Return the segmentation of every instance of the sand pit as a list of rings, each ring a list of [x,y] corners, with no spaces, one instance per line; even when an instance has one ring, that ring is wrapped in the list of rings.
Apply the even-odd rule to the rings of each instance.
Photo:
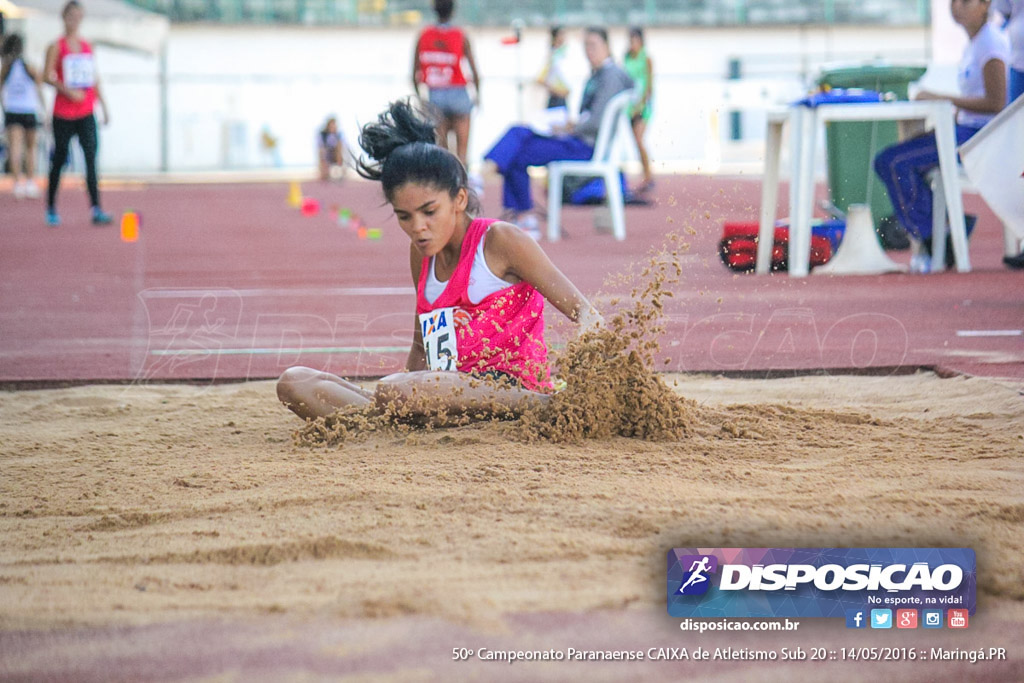
[[[301,618],[428,616],[482,628],[511,614],[625,608],[664,613],[664,555],[673,546],[965,546],[977,549],[981,609],[1024,600],[1024,405],[1019,386],[972,378],[944,379],[921,373],[894,377],[808,377],[759,381],[683,376],[663,379],[698,406],[703,417],[683,439],[655,442],[616,437],[573,444],[527,443],[508,438],[515,422],[474,425],[394,436],[380,434],[336,448],[312,448],[292,443],[298,420],[277,404],[272,382],[214,386],[95,386],[0,393],[0,525],[0,625],[5,630],[164,622],[186,618],[240,618],[279,612]]]

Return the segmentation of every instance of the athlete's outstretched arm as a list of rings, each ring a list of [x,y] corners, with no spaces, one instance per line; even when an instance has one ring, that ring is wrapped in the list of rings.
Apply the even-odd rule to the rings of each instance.
[[[551,261],[546,254],[535,241],[516,227],[507,223],[496,223],[490,226],[485,244],[485,254],[494,273],[508,282],[527,281],[532,285],[563,314],[580,325],[581,333],[604,322],[599,312],[563,273]]]

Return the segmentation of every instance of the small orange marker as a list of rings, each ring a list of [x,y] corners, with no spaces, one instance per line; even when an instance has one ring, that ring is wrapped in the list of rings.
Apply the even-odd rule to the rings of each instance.
[[[138,214],[134,211],[126,211],[122,216],[120,233],[122,241],[129,243],[133,243],[138,240],[138,236],[140,220]]]
[[[357,238],[364,241],[367,237],[368,230],[364,227],[360,227],[357,231]]]

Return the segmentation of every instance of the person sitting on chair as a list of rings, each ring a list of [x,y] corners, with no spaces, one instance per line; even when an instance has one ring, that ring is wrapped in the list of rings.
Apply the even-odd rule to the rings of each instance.
[[[954,96],[922,90],[915,95],[917,100],[949,100],[956,108],[956,144],[961,145],[974,135],[1007,104],[1007,65],[1009,57],[1009,42],[989,21],[990,0],[951,0],[951,10],[954,19],[966,32],[970,40],[963,53],[958,74],[959,94]],[[927,177],[929,171],[938,166],[938,151],[934,131],[885,148],[874,159],[875,172],[885,185],[900,223],[920,244],[926,250],[930,251],[933,219],[933,195]],[[968,234],[973,227],[974,217],[967,217]],[[947,249],[947,266],[952,264],[953,254]],[[942,264],[931,264],[921,269]]]
[[[633,88],[633,80],[612,60],[606,29],[599,27],[589,27],[585,33],[585,52],[593,71],[584,88],[578,119],[561,130],[554,130],[552,136],[540,135],[526,126],[515,126],[509,129],[484,157],[493,163],[503,178],[503,205],[508,220],[518,225],[536,240],[540,235],[536,217],[528,215],[521,219],[520,215],[531,210],[533,206],[527,169],[531,166],[538,166],[561,160],[587,160],[592,157],[603,113],[609,101],[619,93]]]

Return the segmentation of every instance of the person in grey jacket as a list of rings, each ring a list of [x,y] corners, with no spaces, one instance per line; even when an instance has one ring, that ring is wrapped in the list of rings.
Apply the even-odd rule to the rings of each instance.
[[[610,51],[606,29],[592,26],[585,31],[585,51],[593,71],[585,86],[578,119],[550,136],[538,134],[526,126],[511,127],[484,157],[494,163],[504,180],[503,203],[508,218],[536,239],[540,234],[535,216],[519,217],[533,208],[527,167],[540,166],[556,160],[586,160],[592,157],[601,119],[608,102],[619,93],[633,88],[633,82],[621,67],[615,64]]]

